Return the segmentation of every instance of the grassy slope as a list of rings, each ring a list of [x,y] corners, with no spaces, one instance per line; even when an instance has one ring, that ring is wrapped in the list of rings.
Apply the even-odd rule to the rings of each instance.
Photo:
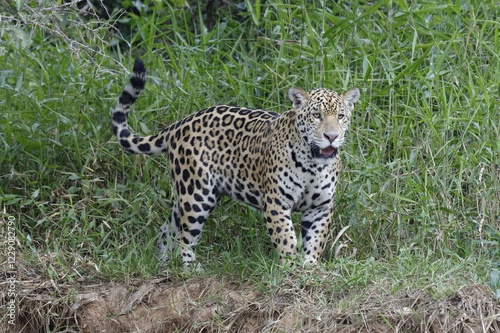
[[[81,22],[71,9],[49,5],[44,9],[10,8],[1,13],[0,81],[0,203],[6,214],[15,216],[19,242],[17,252],[22,264],[57,281],[125,280],[131,276],[148,277],[158,274],[153,249],[157,228],[168,215],[173,199],[164,158],[126,155],[117,145],[110,131],[110,110],[126,81],[135,55],[142,55],[150,71],[148,88],[135,107],[131,122],[136,132],[151,133],[198,109],[218,103],[241,105],[284,111],[290,107],[285,93],[294,84],[308,89],[321,86],[342,90],[355,85],[363,91],[343,153],[345,168],[337,198],[337,210],[322,268],[338,271],[342,284],[325,284],[325,289],[339,288],[339,292],[383,283],[393,290],[429,287],[436,298],[469,283],[489,283],[499,264],[499,114],[498,97],[500,81],[498,6],[482,1],[461,6],[455,2],[432,2],[409,6],[403,1],[343,4],[331,8],[293,3],[255,8],[242,23],[229,20],[204,33],[187,31],[188,22],[193,19],[187,11],[176,15],[166,7],[156,16],[131,19],[138,32],[123,39],[105,22]],[[281,276],[259,212],[225,200],[212,216],[197,250],[207,275],[220,274],[268,288],[279,284]],[[333,243],[342,228],[350,227]],[[175,267],[171,274],[181,277]]]

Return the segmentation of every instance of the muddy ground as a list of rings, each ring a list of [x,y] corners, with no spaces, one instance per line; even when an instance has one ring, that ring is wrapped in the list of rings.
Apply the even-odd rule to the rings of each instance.
[[[14,327],[8,323],[8,297],[3,288],[0,300],[2,305],[0,332],[107,332],[111,333],[140,332],[372,332],[500,332],[500,306],[488,286],[478,285],[464,286],[448,296],[438,300],[433,298],[429,290],[401,291],[390,295],[384,286],[373,286],[362,291],[352,290],[343,294],[327,290],[321,283],[306,284],[296,275],[284,279],[278,286],[271,287],[250,285],[244,285],[219,277],[172,282],[167,278],[154,279],[146,282],[137,280],[129,283],[108,283],[79,286],[59,286],[50,281],[21,281],[16,287],[18,292]]]

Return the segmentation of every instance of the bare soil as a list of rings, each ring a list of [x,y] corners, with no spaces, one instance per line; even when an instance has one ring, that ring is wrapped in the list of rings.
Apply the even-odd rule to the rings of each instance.
[[[16,326],[9,325],[6,309],[7,295],[2,291],[0,302],[2,306],[0,332],[106,332],[110,333],[139,332],[318,332],[434,332],[500,332],[500,306],[488,286],[478,285],[464,286],[457,291],[442,299],[434,299],[428,290],[403,291],[389,294],[384,286],[374,286],[362,290],[351,290],[343,294],[330,291],[319,283],[304,284],[297,274],[287,277],[279,286],[271,287],[239,284],[219,277],[172,282],[165,278],[125,283],[108,283],[79,286],[60,286],[51,281],[21,281],[18,285],[16,316]]]

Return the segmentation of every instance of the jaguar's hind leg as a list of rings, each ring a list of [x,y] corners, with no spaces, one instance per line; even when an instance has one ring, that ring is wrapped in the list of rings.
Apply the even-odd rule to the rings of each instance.
[[[213,192],[211,187],[208,186],[200,189],[193,189],[191,194],[191,189],[188,189],[187,194],[179,196],[179,206],[180,220],[179,229],[177,235],[177,239],[180,245],[180,253],[184,266],[188,266],[196,260],[195,255],[192,249],[198,242],[201,236],[206,220],[216,204],[218,198]]]
[[[213,186],[204,182],[200,188],[193,186],[184,187],[184,184],[176,187],[181,189],[178,194],[178,200],[175,205],[169,222],[165,222],[160,229],[161,235],[158,241],[158,246],[160,259],[167,261],[178,246],[184,266],[188,266],[196,260],[195,255],[192,249],[198,242],[201,236],[206,220],[218,201],[217,191],[213,191]],[[201,186],[201,181],[197,183]]]
[[[166,221],[160,228],[160,236],[157,241],[156,248],[157,246],[157,251],[160,262],[167,263],[171,257],[174,251],[177,246],[177,234],[180,222],[180,217],[179,213],[178,202],[176,202],[173,207],[170,219]]]

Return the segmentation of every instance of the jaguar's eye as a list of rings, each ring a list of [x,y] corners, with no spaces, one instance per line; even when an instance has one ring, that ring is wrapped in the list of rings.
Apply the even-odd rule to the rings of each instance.
[[[338,114],[337,118],[338,116],[338,120],[341,120],[345,118],[345,115],[343,114]]]
[[[321,119],[321,115],[322,116],[320,112],[314,112],[312,115],[313,117],[317,119]]]

